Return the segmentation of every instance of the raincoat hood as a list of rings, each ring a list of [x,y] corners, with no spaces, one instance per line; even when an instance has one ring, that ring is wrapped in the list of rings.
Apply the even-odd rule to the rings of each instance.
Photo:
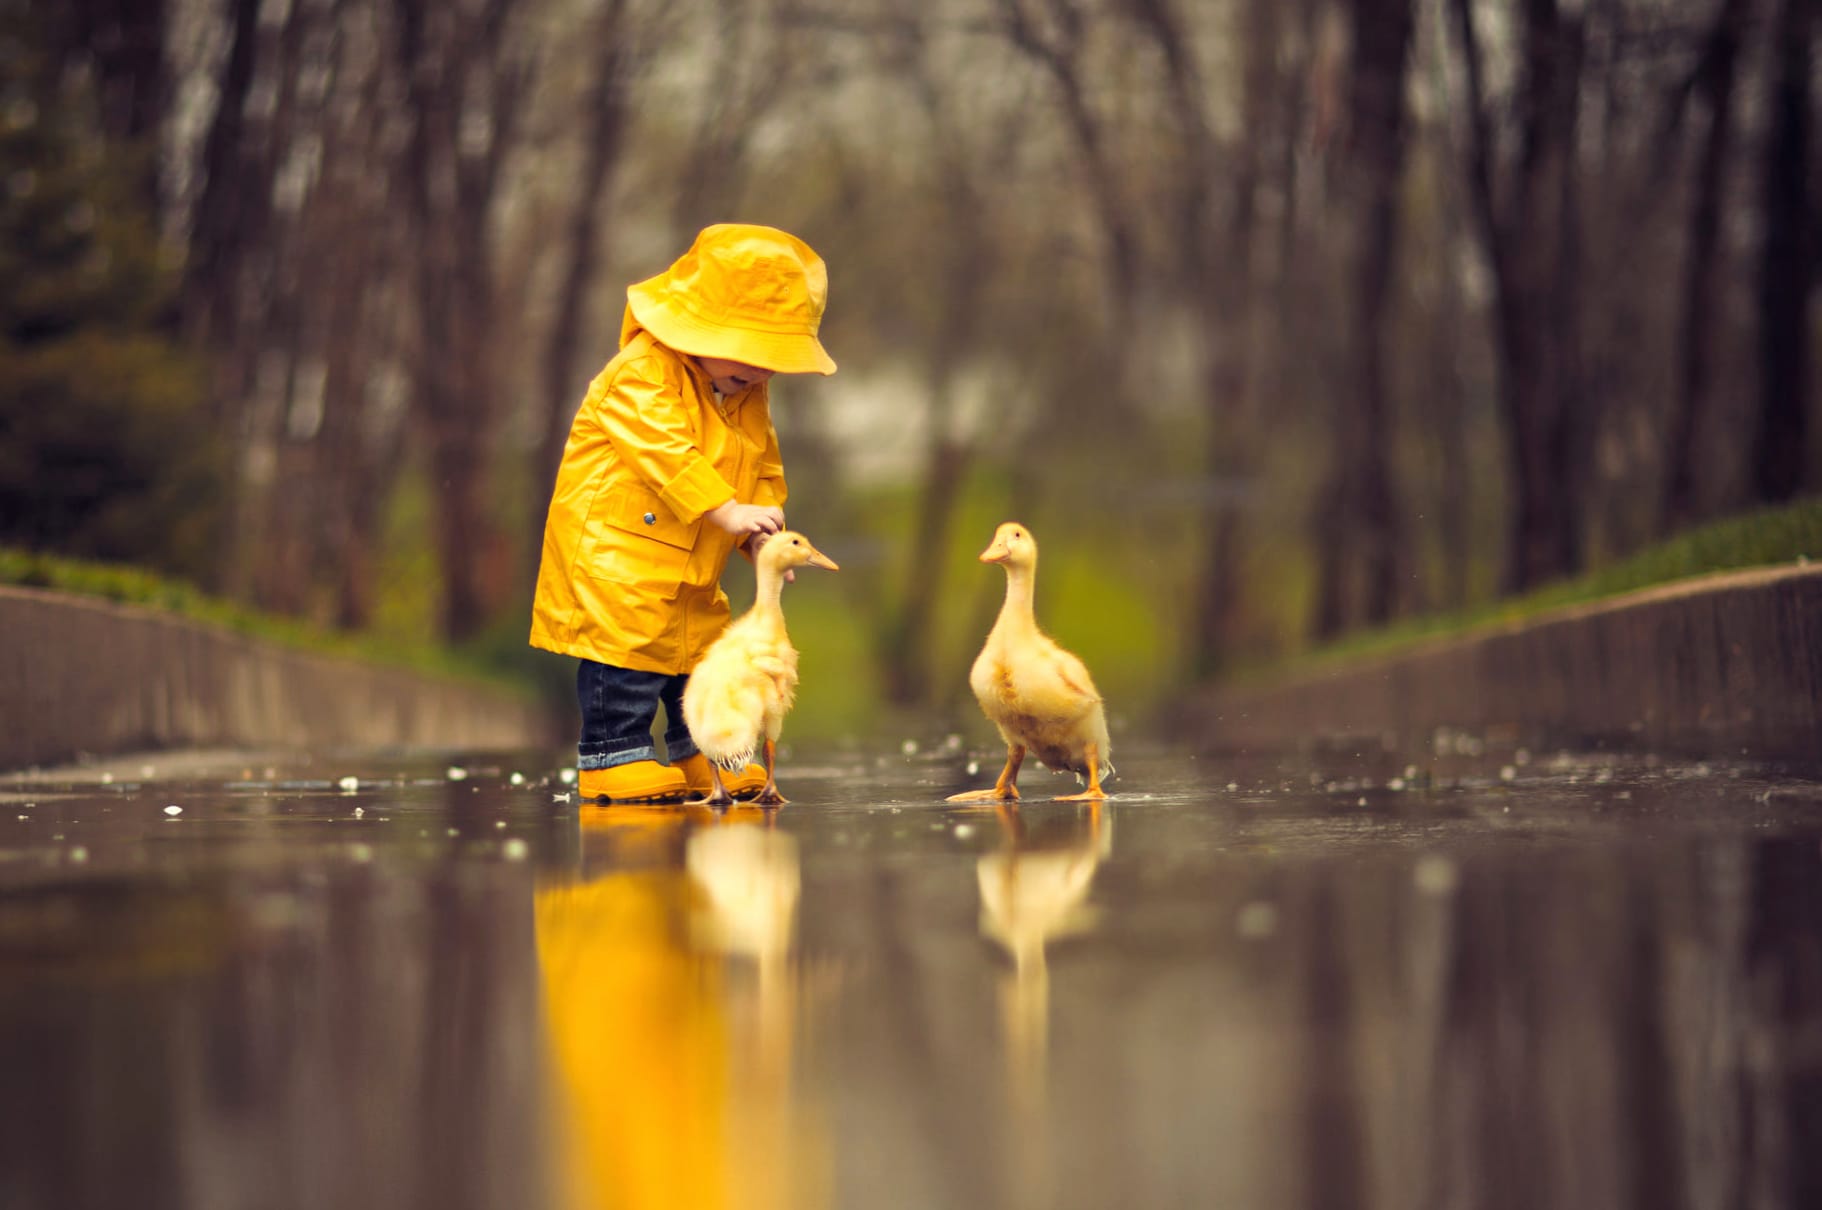
[[[718,224],[703,229],[687,252],[661,274],[630,286],[622,337],[623,345],[641,327],[667,347],[686,354],[734,361],[780,373],[834,374],[836,365],[817,337],[827,298],[827,274],[823,260],[800,239],[776,228],[747,224]]]

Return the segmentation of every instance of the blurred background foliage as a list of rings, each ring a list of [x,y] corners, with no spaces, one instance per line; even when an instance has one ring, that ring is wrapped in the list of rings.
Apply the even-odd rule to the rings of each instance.
[[[829,261],[831,380],[780,380],[772,394],[792,488],[789,514],[844,570],[800,577],[786,602],[805,665],[796,735],[850,733],[903,718],[973,720],[965,672],[1003,592],[1002,573],[974,561],[999,521],[1016,516],[1040,539],[1039,615],[1091,665],[1117,716],[1137,725],[1193,683],[1264,670],[1366,634],[1410,634],[1597,577],[1699,533],[1757,533],[1777,515],[1807,542],[1818,464],[1815,307],[1822,187],[1812,0],[699,0],[0,0],[0,540],[23,554],[123,561],[198,584],[211,598],[382,648],[439,645],[566,695],[571,663],[524,645],[540,532],[557,455],[587,380],[614,351],[626,284],[662,269],[708,221],[770,222],[804,236]],[[737,610],[751,597],[750,571],[737,562],[727,579]]]

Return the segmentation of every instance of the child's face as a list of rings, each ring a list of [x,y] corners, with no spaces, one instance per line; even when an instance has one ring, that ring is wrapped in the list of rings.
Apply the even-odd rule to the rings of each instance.
[[[697,361],[710,376],[715,389],[723,395],[731,395],[769,380],[773,375],[773,371],[734,361],[707,357],[698,357]]]

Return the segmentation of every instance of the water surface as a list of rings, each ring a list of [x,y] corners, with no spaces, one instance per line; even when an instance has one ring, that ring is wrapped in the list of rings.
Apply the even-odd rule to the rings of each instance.
[[[779,811],[578,807],[552,754],[161,757],[0,782],[0,1205],[15,1207],[692,1206],[1803,1207],[1822,1195],[1822,784],[1768,768],[1506,751],[1406,768],[1344,752],[1297,759],[1127,752],[1103,807],[1049,800],[1075,784],[1028,765],[1017,810],[944,803],[946,794],[991,783],[999,756],[949,741],[788,755],[779,779],[792,804]]]

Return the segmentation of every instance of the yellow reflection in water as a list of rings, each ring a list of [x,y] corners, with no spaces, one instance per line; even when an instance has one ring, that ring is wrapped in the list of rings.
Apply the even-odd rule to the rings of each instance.
[[[827,1134],[817,1116],[795,1104],[791,1077],[797,994],[792,958],[800,880],[796,842],[756,809],[737,809],[720,818],[708,811],[585,808],[580,820],[582,863],[577,875],[540,888],[535,913],[553,1079],[562,1205],[569,1207],[771,1208],[827,1205]],[[629,856],[647,864],[629,870]]]
[[[1089,929],[1094,921],[1094,911],[1086,902],[1093,876],[1101,860],[1111,851],[1112,808],[1096,802],[1034,832],[1016,804],[1002,804],[998,810],[1005,846],[980,858],[976,867],[981,900],[980,930],[1004,949],[1012,964],[1000,981],[999,998],[1007,1045],[1011,1091],[1016,1106],[1032,1107],[1042,1096],[1049,1021],[1049,971],[1045,948],[1053,941]]]

